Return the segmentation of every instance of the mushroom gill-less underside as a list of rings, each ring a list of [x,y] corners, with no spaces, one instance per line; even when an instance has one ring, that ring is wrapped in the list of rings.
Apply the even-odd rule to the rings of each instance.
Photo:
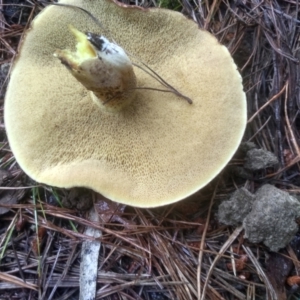
[[[81,10],[69,7],[50,6],[43,10],[33,22],[25,37],[13,69],[5,101],[5,120],[8,137],[13,153],[23,170],[36,181],[59,187],[85,186],[92,189],[115,201],[141,207],[152,207],[171,203],[191,195],[212,180],[230,160],[240,143],[246,125],[246,103],[240,76],[228,51],[211,34],[198,28],[196,24],[179,13],[158,8],[148,9],[120,6],[109,0],[65,0],[59,2],[81,7],[90,12],[98,19],[106,30]],[[101,110],[93,100],[91,92],[78,82],[53,54],[59,49],[75,49],[76,42],[69,30],[70,23],[82,32],[91,32],[112,39],[125,50],[134,61],[138,62],[133,56],[138,57],[180,92],[193,100],[192,105],[176,94],[146,89],[136,89],[132,103],[116,113]],[[141,69],[134,67],[137,87],[165,88]]]

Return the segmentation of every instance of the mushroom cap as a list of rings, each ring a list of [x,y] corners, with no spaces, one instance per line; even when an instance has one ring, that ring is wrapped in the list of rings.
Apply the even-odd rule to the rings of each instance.
[[[88,187],[115,201],[139,207],[153,207],[175,202],[192,194],[210,182],[224,167],[232,157],[242,138],[246,123],[246,104],[241,77],[227,49],[218,42],[216,38],[179,13],[163,9],[143,9],[121,5],[109,0],[94,1],[90,0],[64,0],[59,2],[81,7],[92,13],[110,33],[114,40],[129,53],[137,56],[174,87],[193,101],[192,105],[174,94],[138,88],[134,101],[118,113],[110,113],[100,110],[92,100],[91,93],[84,88],[52,54],[58,49],[75,49],[74,37],[69,33],[68,24],[74,24],[79,31],[106,35],[103,29],[82,10],[59,6],[49,6],[36,17],[26,35],[15,63],[5,100],[5,121],[9,142],[17,161],[25,172],[36,181],[55,186],[68,188],[76,186]],[[162,85],[135,66],[138,87],[148,87],[162,89]]]

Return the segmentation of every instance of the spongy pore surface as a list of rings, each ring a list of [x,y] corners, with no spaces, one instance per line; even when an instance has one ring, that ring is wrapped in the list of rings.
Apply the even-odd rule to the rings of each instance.
[[[240,143],[246,125],[246,104],[240,76],[227,49],[219,44],[215,38],[179,13],[160,9],[124,8],[108,0],[64,0],[63,3],[79,6],[89,11],[108,29],[112,38],[129,53],[137,56],[179,91],[193,100],[192,106],[174,94],[143,89],[139,89],[132,104],[118,113],[102,112],[91,99],[91,95],[52,54],[58,49],[75,49],[74,37],[69,32],[68,25],[73,23],[79,31],[108,35],[101,27],[83,12],[75,8],[52,6],[46,8],[34,21],[26,36],[13,70],[5,102],[5,120],[9,142],[19,164],[27,174],[37,181],[59,187],[85,186],[101,193],[112,200],[141,207],[152,207],[174,202],[195,192],[215,177],[228,162]],[[147,74],[136,67],[137,87],[165,88]]]

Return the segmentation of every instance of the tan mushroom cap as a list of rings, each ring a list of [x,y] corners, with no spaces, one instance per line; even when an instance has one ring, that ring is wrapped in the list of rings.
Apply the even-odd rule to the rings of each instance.
[[[82,10],[55,6],[47,7],[34,21],[26,36],[13,69],[5,101],[5,120],[8,137],[12,150],[22,169],[36,181],[59,187],[85,186],[92,189],[115,201],[141,207],[153,207],[175,202],[192,194],[212,180],[224,167],[232,157],[242,138],[246,123],[246,103],[240,76],[228,51],[208,32],[198,29],[196,24],[179,13],[161,9],[151,9],[127,8],[108,0],[95,1],[81,0],[65,0],[59,2],[79,6],[91,12],[108,29],[115,41],[129,53],[136,55],[179,91],[193,100],[191,105],[174,94],[142,89],[136,90],[134,101],[118,113],[110,113],[102,110],[91,100],[92,96],[70,73],[53,54],[57,49],[75,49],[76,43],[67,25],[74,24],[79,31],[108,35]],[[162,85],[138,68],[134,67],[138,87],[155,87],[162,90]]]

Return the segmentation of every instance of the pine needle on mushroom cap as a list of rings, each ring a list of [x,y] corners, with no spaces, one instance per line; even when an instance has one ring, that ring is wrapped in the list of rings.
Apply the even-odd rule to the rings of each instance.
[[[35,19],[25,38],[13,70],[6,97],[5,110],[5,119],[9,142],[19,164],[28,175],[40,182],[60,187],[86,186],[101,193],[112,200],[141,207],[154,207],[178,201],[197,191],[215,177],[229,161],[240,143],[246,125],[246,104],[240,76],[227,49],[207,32],[199,29],[196,24],[179,13],[161,9],[145,9],[125,7],[108,0],[96,1],[67,0],[59,2],[79,6],[93,13],[109,31],[116,42],[128,52],[139,57],[165,80],[183,94],[192,99],[192,106],[175,94],[136,88],[132,103],[116,113],[104,111],[95,104],[89,91],[75,79],[53,54],[59,49],[75,49],[76,43],[67,26],[76,20],[76,28],[82,32],[92,32],[99,35],[107,33],[82,11],[68,7],[49,6]],[[138,87],[162,88],[160,83],[138,68],[134,67]]]

